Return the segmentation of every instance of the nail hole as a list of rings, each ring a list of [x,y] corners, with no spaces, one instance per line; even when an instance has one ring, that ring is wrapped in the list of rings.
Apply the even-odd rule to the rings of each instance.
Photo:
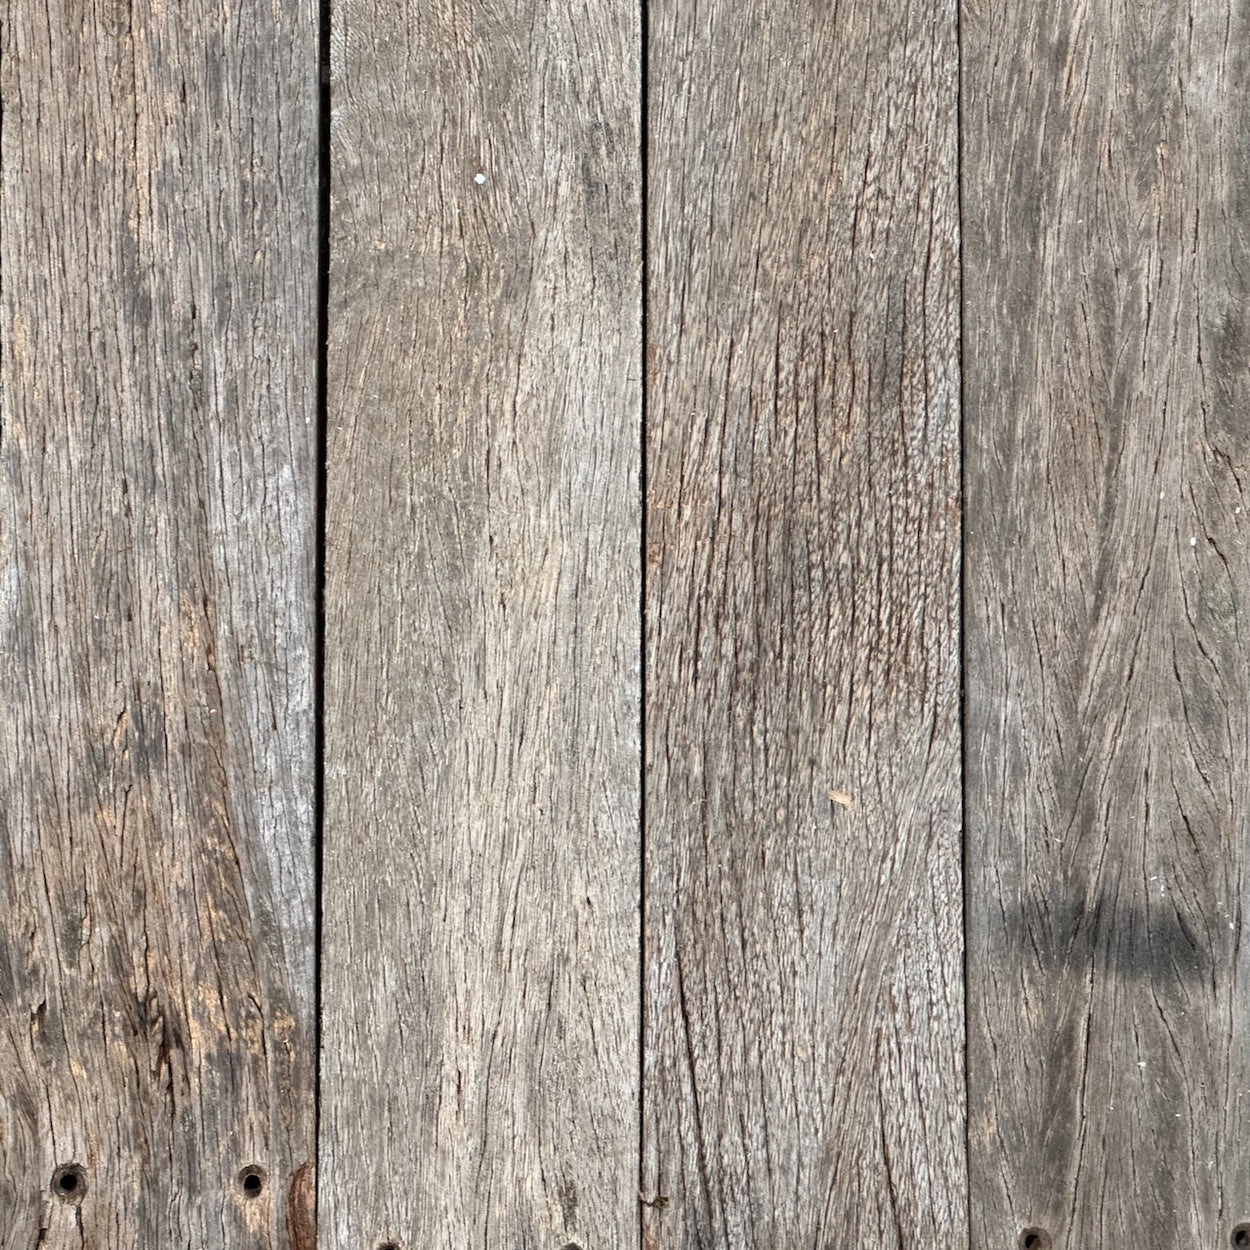
[[[1052,1240],[1050,1236],[1044,1229],[1037,1227],[1029,1227],[1022,1231],[1018,1240],[1019,1250],[1051,1250]]]
[[[379,1243],[377,1250],[400,1250],[398,1243],[391,1241]]]
[[[259,1196],[262,1191],[264,1183],[264,1173],[262,1169],[253,1165],[241,1170],[238,1176],[238,1181],[245,1197],[252,1198]]]
[[[1241,1248],[1250,1247],[1250,1223],[1243,1223],[1236,1225],[1232,1232],[1231,1239],[1233,1246]]]
[[[80,1201],[86,1189],[86,1177],[84,1169],[75,1163],[58,1168],[53,1177],[53,1188],[55,1193],[65,1201]]]

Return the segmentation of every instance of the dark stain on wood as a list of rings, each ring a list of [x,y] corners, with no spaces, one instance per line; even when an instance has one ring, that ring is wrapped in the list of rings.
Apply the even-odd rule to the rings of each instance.
[[[1232,950],[1231,933],[1211,924],[1209,916],[1188,918],[1177,909],[1178,898],[1158,888],[1154,896],[1127,900],[1104,893],[1090,901],[1079,895],[1039,900],[1032,908],[1017,903],[1003,908],[1005,930],[1016,941],[1034,952],[1039,969],[1079,977],[1107,975],[1146,984],[1163,993],[1177,986],[1210,980],[1212,968]]]
[[[289,1184],[286,1203],[286,1222],[288,1250],[317,1250],[316,1170],[312,1161],[305,1161],[293,1174]]]
[[[576,1224],[578,1205],[578,1195],[576,1186],[572,1180],[566,1178],[560,1182],[557,1193],[562,1215],[563,1223],[566,1231],[572,1231]]]

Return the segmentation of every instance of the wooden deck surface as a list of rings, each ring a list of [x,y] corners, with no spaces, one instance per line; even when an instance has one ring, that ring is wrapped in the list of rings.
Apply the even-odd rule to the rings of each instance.
[[[1250,1245],[1250,628],[1250,10],[1242,0],[642,0],[396,0],[2,0],[0,41],[0,1250],[1197,1250]]]

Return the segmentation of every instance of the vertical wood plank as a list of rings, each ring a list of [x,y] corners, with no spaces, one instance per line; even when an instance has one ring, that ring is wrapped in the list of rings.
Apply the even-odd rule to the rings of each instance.
[[[646,912],[645,1247],[960,1246],[965,1236],[959,718],[959,422],[955,7],[946,0],[901,0],[894,4],[652,0],[649,86],[647,907]]]
[[[0,1244],[6,1248],[309,1247],[313,1244],[312,563],[315,515],[316,17],[311,4],[66,0],[8,0],[3,11],[0,398]],[[260,1169],[257,1193],[240,1183],[245,1167]]]
[[[627,1247],[638,1240],[640,363],[639,42],[637,6],[610,0],[373,4],[345,0],[333,14],[333,163],[328,437],[323,1237],[341,1247]]]
[[[1243,4],[1152,0],[1066,0],[1047,6],[967,0],[964,116],[968,402],[968,775],[971,1157],[975,1246],[1181,1246],[1229,1246],[1236,1222],[1250,1219],[1250,956],[1244,946],[1250,754],[1250,668],[1247,643],[1250,356],[1250,163],[1250,15]]]

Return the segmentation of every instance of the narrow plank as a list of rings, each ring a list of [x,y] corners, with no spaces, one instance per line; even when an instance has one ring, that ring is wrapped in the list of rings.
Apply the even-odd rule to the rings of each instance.
[[[350,0],[334,7],[327,535],[326,808],[324,863],[323,1236],[343,1247],[603,1247],[636,1245],[639,1003],[640,377],[639,39],[637,5],[607,1],[376,5]]]
[[[3,105],[0,336],[0,1202],[2,1247],[311,1247],[313,1243],[312,554],[314,550],[316,18],[311,5],[7,0],[0,70]],[[246,1167],[260,1169],[258,1193],[240,1181]]]
[[[975,1247],[1226,1246],[1250,1211],[1250,1140],[1242,1128],[1250,1097],[1250,955],[1242,944],[1250,783],[1250,654],[1247,645],[1250,341],[1244,333],[1250,293],[1245,135],[1250,123],[1250,14],[1242,4],[1167,0],[1063,0],[1048,6],[967,0],[964,116],[967,328],[968,778],[971,1166]]]
[[[648,1247],[865,1247],[964,1244],[965,1208],[959,716],[959,423],[955,7],[945,0],[817,6],[792,0],[652,0],[649,72],[647,835],[644,1245]]]

